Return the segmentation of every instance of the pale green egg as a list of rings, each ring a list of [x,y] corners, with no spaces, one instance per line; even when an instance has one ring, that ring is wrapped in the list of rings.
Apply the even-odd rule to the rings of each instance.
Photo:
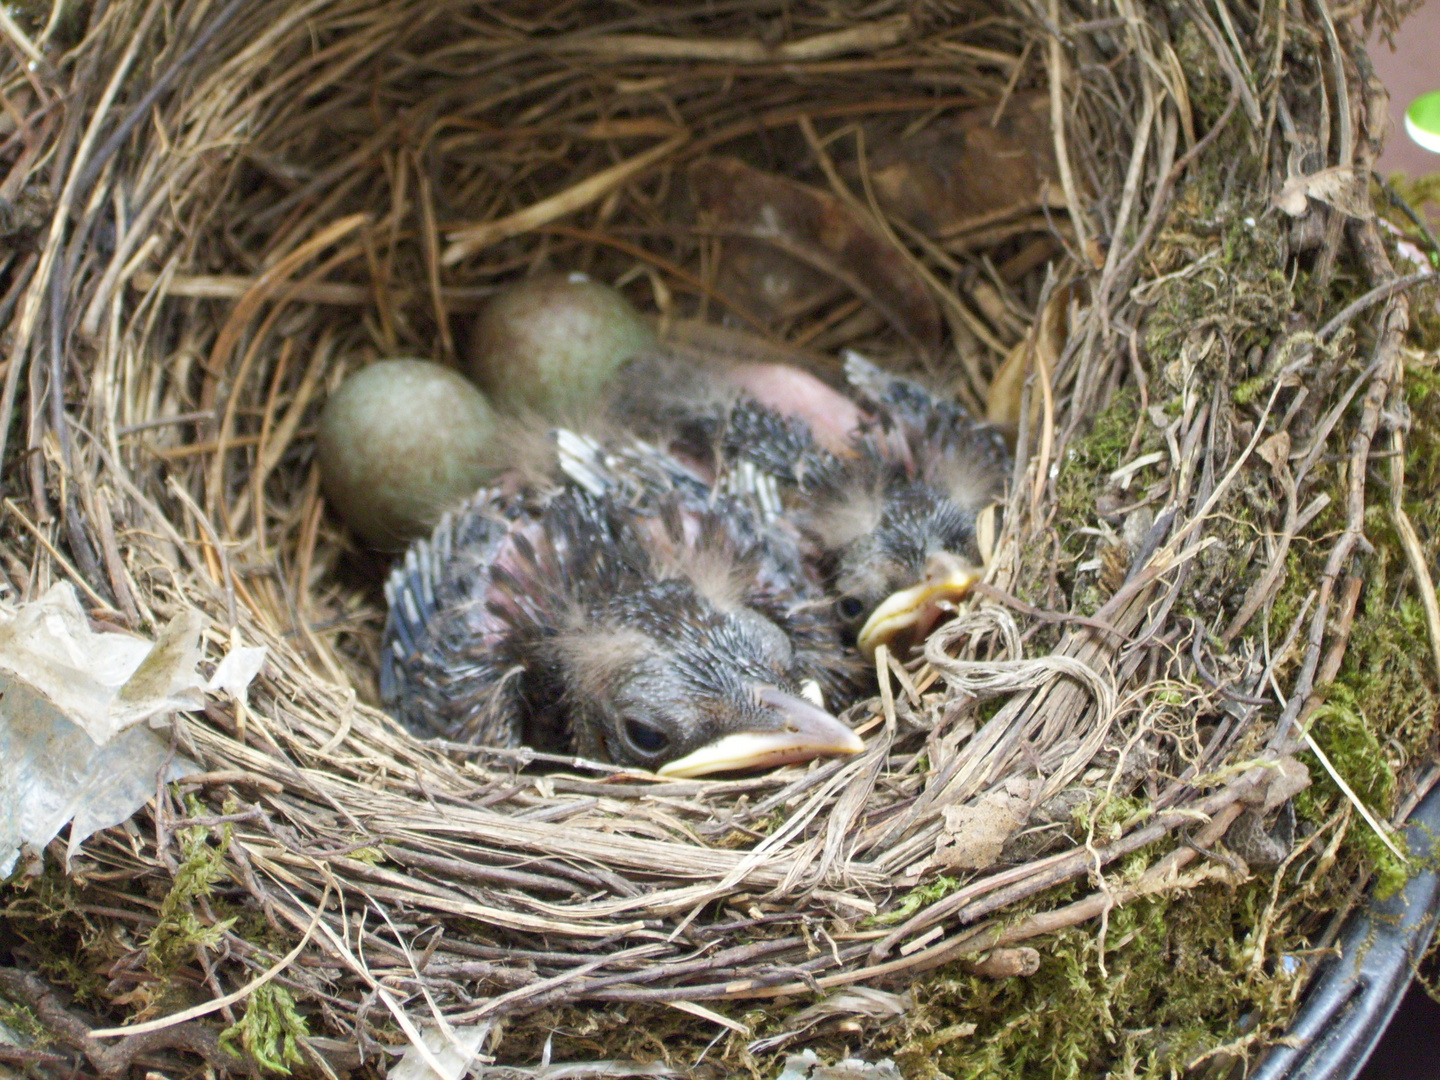
[[[484,395],[459,372],[429,360],[393,359],[373,363],[347,378],[324,406],[317,437],[320,474],[325,497],[356,535],[378,549],[395,550],[428,531],[446,509],[472,493],[493,474],[487,449],[495,427],[495,416]]]
[[[555,421],[572,421],[588,414],[621,363],[656,346],[655,332],[630,303],[613,288],[578,274],[548,274],[524,280],[494,295],[477,317],[470,344],[468,371],[500,410],[534,412]]]

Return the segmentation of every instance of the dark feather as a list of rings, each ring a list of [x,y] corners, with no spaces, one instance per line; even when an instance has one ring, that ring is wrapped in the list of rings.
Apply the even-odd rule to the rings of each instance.
[[[849,453],[836,453],[822,447],[802,420],[726,387],[727,366],[686,369],[679,375],[654,358],[625,401],[626,416],[635,424],[644,412],[644,394],[650,393],[656,437],[668,431],[690,456],[705,462],[716,488],[747,501],[771,521],[783,515],[803,533],[806,557],[855,627],[889,595],[920,580],[937,552],[980,563],[974,530],[978,513],[1000,495],[1009,466],[1009,453],[999,432],[972,417],[960,404],[852,354],[846,358],[846,379],[866,418],[851,435]],[[686,413],[687,394],[694,399],[693,409]]]
[[[654,768],[732,733],[782,728],[786,719],[756,696],[758,687],[798,696],[811,678],[835,694],[852,692],[858,663],[846,653],[825,599],[806,575],[794,532],[766,521],[746,499],[716,493],[684,465],[642,442],[606,444],[567,432],[559,433],[554,482],[542,490],[489,487],[447,516],[430,539],[414,546],[386,586],[392,609],[385,637],[382,695],[400,719],[419,732],[492,745],[525,744]]]
[[[414,543],[386,582],[389,610],[382,644],[380,686],[382,699],[402,723],[418,733],[503,746],[518,745],[518,736],[511,719],[516,700],[504,655],[496,647],[505,630],[488,603],[491,575],[485,572],[513,542],[520,522],[504,517],[505,499],[496,489],[485,489],[463,507],[444,516],[429,538]]]

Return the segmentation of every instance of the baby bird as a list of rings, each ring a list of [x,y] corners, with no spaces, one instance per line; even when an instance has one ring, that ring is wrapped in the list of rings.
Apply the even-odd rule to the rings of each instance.
[[[933,394],[912,380],[890,375],[852,352],[846,357],[848,400],[802,372],[780,382],[783,394],[765,395],[758,377],[737,378],[733,366],[691,366],[676,370],[662,359],[646,358],[619,405],[624,422],[655,437],[670,435],[707,469],[719,489],[747,495],[758,505],[793,522],[808,541],[810,561],[834,598],[836,612],[867,656],[881,644],[907,638],[913,644],[923,639],[947,605],[965,596],[979,578],[995,523],[989,508],[1002,492],[1010,456],[1000,433],[972,418],[960,404]],[[797,410],[793,402],[802,377],[819,386]],[[848,424],[842,438],[825,426],[825,418],[839,416]],[[827,393],[844,404],[825,401]]]
[[[429,539],[415,544],[390,576],[381,679],[382,698],[416,732],[494,746],[530,745],[685,777],[861,750],[859,739],[819,703],[858,692],[865,667],[844,642],[849,635],[868,656],[883,642],[923,639],[946,605],[965,595],[981,574],[989,503],[1001,492],[1009,456],[999,436],[952,403],[852,355],[847,360],[848,398],[801,371],[749,365],[689,365],[659,354],[633,362],[595,438],[566,430],[503,439],[515,468],[444,517]]]
[[[995,539],[997,507],[1012,460],[1000,432],[976,419],[957,401],[936,396],[914,381],[882,371],[853,352],[846,357],[846,374],[855,396],[872,417],[856,435],[857,461],[837,470],[814,500],[810,527],[826,550],[834,553],[834,585],[853,613],[866,613],[856,641],[867,654],[902,634],[918,645],[936,623],[944,605],[964,598],[982,575]]]
[[[554,468],[548,484],[512,477],[482,491],[443,518],[429,539],[413,545],[386,584],[390,609],[382,652],[381,696],[400,721],[420,733],[497,746],[527,745],[682,776],[774,765],[863,749],[857,735],[818,704],[823,692],[848,693],[856,678],[824,598],[803,574],[797,542],[737,498],[717,495],[681,462],[637,440],[606,445],[564,430],[556,434]]]

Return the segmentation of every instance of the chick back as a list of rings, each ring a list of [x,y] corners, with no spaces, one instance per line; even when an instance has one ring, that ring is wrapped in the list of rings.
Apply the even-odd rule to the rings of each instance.
[[[529,745],[560,752],[597,744],[593,733],[573,730],[566,671],[557,661],[556,638],[631,622],[636,630],[685,643],[692,654],[698,641],[711,664],[743,661],[709,645],[694,623],[708,624],[705,612],[743,608],[772,623],[790,640],[798,676],[816,680],[830,697],[852,695],[860,680],[857,659],[845,650],[826,598],[806,572],[797,534],[783,522],[767,521],[750,501],[717,493],[683,463],[640,441],[605,444],[565,431],[556,433],[553,465],[547,483],[500,481],[446,514],[430,538],[413,545],[386,583],[390,609],[382,647],[381,697],[397,718],[419,734],[495,746]]]

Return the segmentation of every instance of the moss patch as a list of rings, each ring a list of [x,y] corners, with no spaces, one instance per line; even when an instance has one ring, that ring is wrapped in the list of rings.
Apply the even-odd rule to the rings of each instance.
[[[245,1013],[238,1022],[221,1033],[219,1041],[221,1048],[234,1056],[253,1062],[265,1071],[289,1075],[290,1067],[302,1063],[298,1040],[309,1036],[306,1023],[289,991],[271,982],[256,988],[247,999]]]
[[[885,913],[866,919],[864,926],[891,926],[904,922],[918,911],[947,896],[961,886],[962,882],[958,879],[943,875],[938,875],[933,879],[913,889],[903,897],[895,907]]]
[[[1110,473],[1122,464],[1139,416],[1139,395],[1132,387],[1126,387],[1117,393],[1105,409],[1095,417],[1087,433],[1067,447],[1058,478],[1058,519],[1069,524],[1093,520],[1096,508],[1096,498]]]
[[[1039,972],[1030,978],[995,981],[953,970],[924,988],[907,1032],[888,1047],[909,1077],[1018,1078],[1093,1076],[1153,1076],[1179,1073],[1218,1048],[1283,1023],[1291,977],[1280,964],[1255,962],[1252,932],[1270,896],[1270,882],[1258,879],[1240,887],[1206,886],[1177,900],[1150,898],[1111,911],[1102,945],[1096,925],[1077,927],[1046,939]],[[931,1048],[927,1034],[972,1024],[974,1033]]]
[[[159,922],[146,941],[150,954],[150,968],[157,974],[162,974],[191,959],[194,947],[213,948],[236,920],[232,917],[206,924],[194,911],[195,901],[212,897],[216,883],[229,876],[224,861],[231,840],[232,826],[228,822],[220,825],[217,842],[211,844],[209,828],[191,825],[178,832],[184,859],[176,873],[173,886],[161,903]],[[189,807],[192,814],[199,816],[207,811],[192,795]],[[234,806],[227,800],[225,813],[234,813]]]

